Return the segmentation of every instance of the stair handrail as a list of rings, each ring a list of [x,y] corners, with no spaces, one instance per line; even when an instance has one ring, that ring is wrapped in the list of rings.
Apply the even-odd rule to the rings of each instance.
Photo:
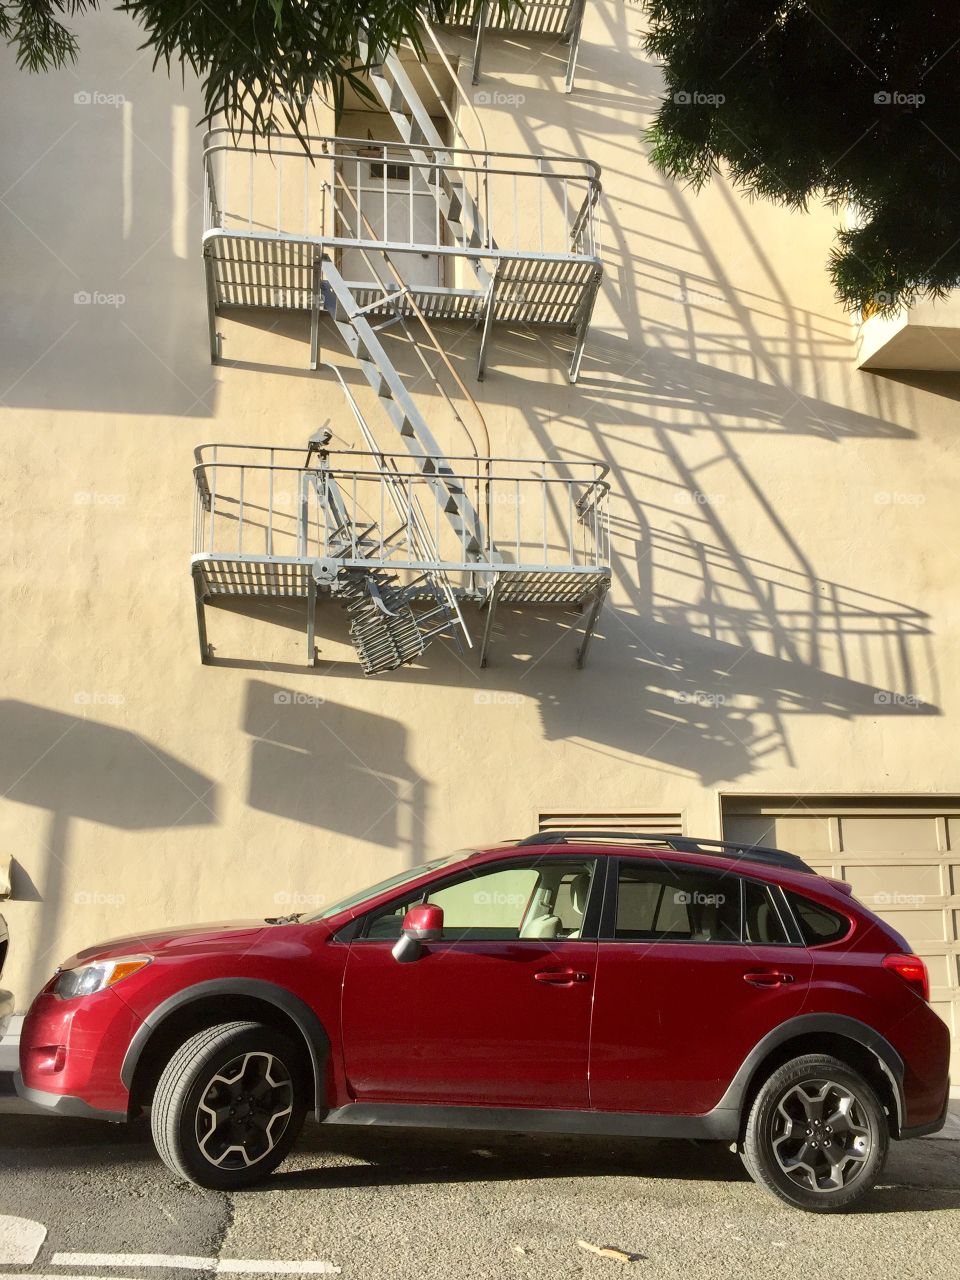
[[[484,126],[473,99],[462,86],[460,79],[431,23],[423,16],[421,24],[443,65],[458,97],[466,107],[476,126],[484,159],[481,167],[483,191],[482,202],[477,192],[477,206],[483,210],[485,240],[492,248],[494,241],[490,225],[489,170],[489,149]],[[422,71],[435,94],[456,136],[467,148],[470,144],[454,113],[450,110],[429,69],[429,63],[425,60],[420,62]]]
[[[451,80],[459,97],[467,107],[476,124],[483,151],[489,151],[484,127],[473,100],[463,87],[456,72],[439,38],[432,25],[425,17],[421,17],[421,23]],[[470,146],[463,131],[451,115],[442,97],[438,92],[438,97],[456,132],[464,141],[465,145]],[[436,86],[427,72],[428,79],[436,92]],[[421,62],[422,67],[428,65]]]
[[[484,416],[474,397],[447,356],[414,296],[405,284],[387,250],[378,246],[376,252],[380,254],[398,289],[405,291],[407,302],[429,340],[431,346],[454,381],[458,389],[471,408],[482,430],[485,446],[485,456],[489,457],[491,452],[490,432]],[[423,353],[422,347],[407,325],[402,311],[397,311],[401,325],[420,361],[437,390],[449,407],[470,443],[475,459],[481,456],[471,433],[460,412]],[[375,234],[369,222],[360,209],[341,173],[335,171],[335,180],[343,190],[371,239],[375,239]],[[359,252],[387,299],[395,292],[387,285],[366,249],[361,248]],[[332,194],[332,202],[336,209],[336,196]]]

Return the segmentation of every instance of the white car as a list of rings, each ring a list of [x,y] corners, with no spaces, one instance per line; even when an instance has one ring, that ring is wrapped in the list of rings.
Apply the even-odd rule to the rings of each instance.
[[[0,1039],[5,1034],[14,1006],[13,996],[10,992],[0,988]],[[0,915],[0,977],[2,973],[8,947],[8,930],[4,918]]]

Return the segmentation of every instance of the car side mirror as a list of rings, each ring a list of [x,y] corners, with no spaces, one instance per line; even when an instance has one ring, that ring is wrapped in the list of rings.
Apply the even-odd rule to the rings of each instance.
[[[391,952],[399,963],[409,963],[420,959],[423,953],[423,943],[441,939],[443,934],[443,909],[433,904],[423,903],[409,908],[404,917],[402,927],[401,936]]]

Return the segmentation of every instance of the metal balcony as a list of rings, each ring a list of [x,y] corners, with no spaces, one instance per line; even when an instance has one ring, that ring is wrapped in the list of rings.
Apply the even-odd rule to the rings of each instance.
[[[305,600],[308,661],[315,662],[314,617],[318,601],[337,602],[348,610],[351,637],[368,674],[417,659],[434,636],[446,632],[471,637],[459,607],[468,601],[486,610],[479,664],[486,665],[497,606],[584,609],[587,615],[577,660],[582,665],[610,579],[605,466],[504,458],[438,457],[432,462],[448,488],[462,490],[482,520],[477,544],[450,522],[442,494],[409,455],[327,450],[323,442],[299,449],[227,444],[209,444],[196,449],[193,570],[202,659],[212,657],[206,633],[205,603],[224,597],[291,597]]]
[[[518,37],[526,41],[545,38],[568,49],[564,91],[570,93],[573,88],[586,0],[529,0],[511,5],[506,11],[488,0],[465,0],[442,26],[470,29],[474,40],[473,85],[479,81],[484,43],[487,33],[509,35],[515,43]]]
[[[600,193],[599,170],[592,162],[575,158],[473,150],[458,146],[435,148],[422,141],[394,142],[328,137],[309,137],[310,155],[293,137],[277,136],[257,147],[236,143],[226,129],[209,133],[204,150],[205,196],[203,241],[212,360],[221,352],[215,318],[232,307],[304,312],[316,321],[333,306],[329,289],[324,288],[324,262],[335,266],[359,305],[374,319],[417,308],[429,319],[469,321],[483,326],[484,338],[478,371],[482,375],[490,329],[495,322],[563,327],[576,336],[570,370],[575,380],[602,273],[597,206]],[[376,252],[387,253],[402,280],[395,297],[385,297],[369,261]]]

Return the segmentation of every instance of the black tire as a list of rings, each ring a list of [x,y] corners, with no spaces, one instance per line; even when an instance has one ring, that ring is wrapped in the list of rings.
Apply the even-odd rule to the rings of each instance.
[[[202,1187],[227,1191],[249,1186],[267,1177],[289,1153],[304,1122],[309,1074],[304,1052],[287,1036],[267,1025],[244,1020],[210,1027],[192,1036],[171,1057],[157,1083],[151,1110],[151,1131],[159,1156],[177,1176]]]
[[[860,1074],[833,1056],[812,1054],[788,1061],[765,1081],[751,1107],[744,1136],[742,1158],[753,1179],[768,1192],[795,1207],[812,1212],[843,1212],[870,1190],[884,1167],[889,1141],[888,1119],[874,1089]]]

